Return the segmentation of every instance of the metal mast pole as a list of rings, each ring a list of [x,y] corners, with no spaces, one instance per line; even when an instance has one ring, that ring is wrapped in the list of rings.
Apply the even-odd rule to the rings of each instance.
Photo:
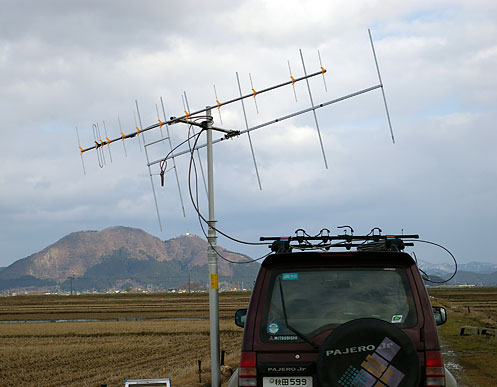
[[[209,296],[210,337],[211,361],[211,387],[220,387],[220,359],[219,322],[218,285],[218,259],[215,250],[217,239],[216,232],[214,228],[216,222],[214,219],[214,192],[213,169],[212,131],[212,120],[211,109],[206,109],[207,147],[208,181],[208,205],[209,209],[208,236],[208,268],[210,281]]]

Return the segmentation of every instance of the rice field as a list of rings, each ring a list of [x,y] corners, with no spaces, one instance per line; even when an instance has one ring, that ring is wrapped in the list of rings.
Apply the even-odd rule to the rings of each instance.
[[[460,336],[460,327],[465,326],[473,326],[479,328],[497,328],[497,288],[487,287],[457,288],[443,287],[439,288],[430,288],[429,293],[432,297],[432,304],[446,306],[448,322],[438,328],[442,343],[444,359],[446,365],[456,377],[460,387],[471,387],[475,386],[484,387],[494,386],[497,379],[497,339],[494,334],[478,335],[472,333]]]
[[[210,372],[209,310],[207,293],[177,294],[158,293],[154,294],[77,295],[72,296],[38,295],[0,297],[0,386],[124,386],[124,379],[171,378],[173,386],[209,386]],[[460,387],[493,386],[497,377],[497,338],[492,335],[459,335],[460,326],[497,327],[497,288],[431,288],[432,304],[446,306],[448,313],[448,322],[438,328],[443,345],[444,360],[458,380]],[[247,306],[250,296],[249,292],[220,293],[220,348],[226,351],[225,364],[234,368],[238,366],[243,329],[234,326],[233,317],[236,310]],[[229,368],[222,376],[225,387],[229,376]],[[42,320],[54,322],[36,322],[6,323],[6,321],[38,321]],[[99,321],[81,322],[67,320],[98,319]]]
[[[0,323],[0,386],[108,386],[124,386],[124,378],[133,379],[158,378],[170,377],[174,386],[207,386],[210,379],[209,323],[207,319],[202,320],[124,321],[125,318],[208,318],[208,294],[191,294],[167,294],[64,296],[21,296],[0,298],[0,321],[9,321],[91,319],[120,319],[113,321],[85,322],[52,322]],[[233,324],[234,310],[248,305],[249,293],[220,293],[220,347],[226,351],[225,363],[234,367],[238,364],[242,330]],[[200,359],[202,374],[198,374]]]

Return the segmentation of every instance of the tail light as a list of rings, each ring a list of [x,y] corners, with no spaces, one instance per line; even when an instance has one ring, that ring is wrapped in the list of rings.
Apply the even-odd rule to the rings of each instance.
[[[241,356],[239,372],[239,382],[238,384],[240,387],[245,386],[257,386],[256,358],[256,352],[241,352]]]
[[[440,350],[434,351],[425,351],[426,367],[426,386],[432,386],[445,387],[445,377],[444,366]]]

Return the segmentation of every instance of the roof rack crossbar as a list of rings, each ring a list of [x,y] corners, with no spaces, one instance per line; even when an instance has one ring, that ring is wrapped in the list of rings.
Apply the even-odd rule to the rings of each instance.
[[[264,241],[273,242],[268,244],[272,251],[276,253],[287,253],[292,251],[292,249],[307,250],[328,250],[331,248],[344,248],[348,250],[354,247],[358,250],[384,250],[399,251],[403,250],[405,246],[413,246],[413,243],[403,241],[403,239],[419,239],[419,235],[415,234],[389,235],[374,234],[362,235],[350,235],[346,234],[338,235],[321,235],[311,236],[299,229],[295,236],[275,237],[260,237],[260,241]],[[338,241],[335,243],[331,242]],[[362,243],[357,242],[362,241]]]

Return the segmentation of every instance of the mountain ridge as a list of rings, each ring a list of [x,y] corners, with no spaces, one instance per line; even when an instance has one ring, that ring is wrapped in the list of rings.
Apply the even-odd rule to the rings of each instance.
[[[68,288],[73,279],[75,288],[100,290],[129,287],[162,289],[177,288],[193,281],[204,287],[208,287],[207,250],[208,242],[195,235],[185,234],[164,241],[137,228],[114,226],[99,231],[93,230],[78,231],[66,235],[38,252],[14,262],[9,266],[0,269],[0,290],[17,289],[45,289],[56,286]],[[497,286],[497,264],[486,262],[470,262],[458,265],[458,272],[448,285],[459,285],[463,284]],[[238,265],[229,263],[220,257],[218,266],[220,282],[232,284],[239,281],[249,283],[254,280],[259,268],[259,264]],[[454,263],[435,263],[419,260],[418,264],[421,269],[437,281],[448,278],[453,274],[455,267]],[[234,262],[251,260],[248,256],[227,250],[219,246],[216,248],[222,257]]]
[[[491,286],[497,286],[497,265],[489,262],[471,262],[457,265],[457,270],[454,276],[455,266],[454,263],[449,264],[445,263],[432,263],[418,259],[418,266],[431,278],[436,278],[436,281],[439,282],[447,279],[454,275],[453,278],[444,285],[468,285]],[[429,286],[434,284],[428,282]]]
[[[179,281],[186,281],[185,272],[201,282],[207,278],[207,241],[195,235],[186,234],[164,241],[139,229],[121,226],[107,228],[100,231],[87,230],[70,233],[38,252],[17,261],[0,271],[0,288],[10,288],[18,282],[36,287],[37,282],[45,286],[49,283],[65,283],[71,277],[78,278],[80,284],[85,283],[94,288],[103,288],[96,278],[112,288],[117,283],[127,283],[133,286],[152,285],[166,288],[178,285]],[[234,281],[238,279],[247,280],[255,276],[259,265],[233,265],[220,258],[218,268],[220,278]],[[225,258],[233,262],[251,260],[245,255],[232,252],[218,246],[217,250]],[[250,266],[246,271],[238,266]],[[101,273],[106,273],[106,278],[102,277]]]
[[[497,271],[497,264],[489,262],[485,262],[471,261],[473,262],[462,263],[458,263],[458,270],[463,271],[477,273],[487,274],[492,273]],[[454,271],[455,266],[453,262],[447,263],[433,263],[419,259],[418,264],[423,270],[432,272],[449,273]]]

